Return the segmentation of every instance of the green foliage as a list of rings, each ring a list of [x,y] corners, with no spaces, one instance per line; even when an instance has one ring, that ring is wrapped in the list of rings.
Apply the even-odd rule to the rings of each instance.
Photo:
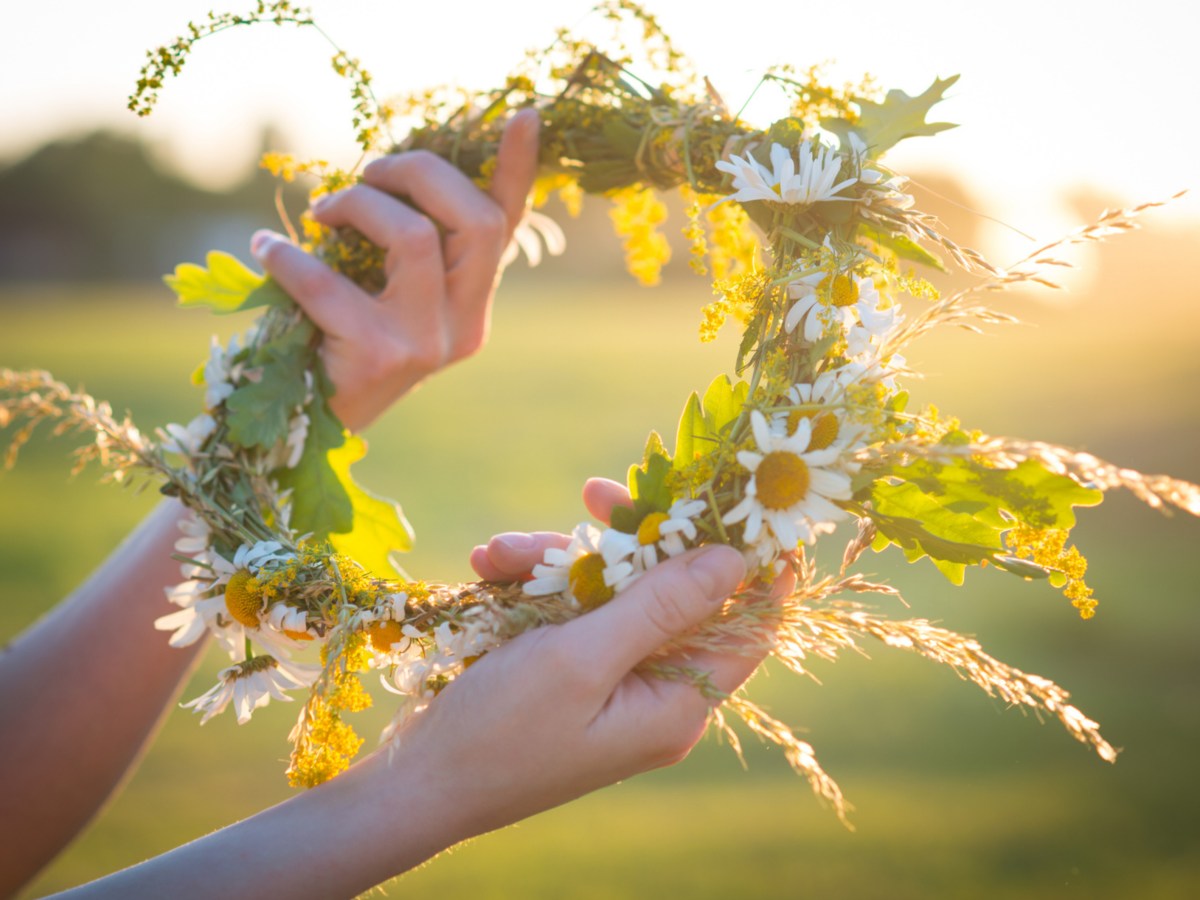
[[[247,362],[259,371],[258,379],[245,381],[226,400],[228,436],[232,443],[245,447],[259,447],[265,450],[287,439],[290,418],[306,398],[305,372],[311,368],[315,355],[311,343],[316,332],[314,326],[304,318],[294,327],[279,337],[260,346]]]
[[[713,452],[731,424],[737,419],[741,412],[749,392],[749,384],[739,381],[735,386],[727,375],[722,374],[712,381],[704,395],[703,402],[694,391],[687,401],[679,422],[673,463],[676,469],[681,470],[698,458]]]
[[[633,507],[617,507],[613,510],[611,524],[613,528],[628,533],[635,533],[644,518],[654,512],[666,512],[671,505],[673,498],[666,479],[672,470],[672,462],[658,433],[653,430],[648,437],[641,466],[631,466],[628,473],[628,484]]]
[[[858,235],[865,237],[878,246],[892,252],[899,259],[922,264],[943,272],[948,271],[941,259],[904,235],[883,231],[863,222],[858,225]]]
[[[182,307],[206,307],[218,314],[226,314],[260,307],[283,306],[293,303],[276,282],[251,270],[232,255],[218,251],[212,251],[206,256],[207,268],[191,263],[184,263],[177,266],[173,274],[164,277],[164,281],[176,294]]]
[[[328,539],[338,552],[348,555],[374,574],[387,577],[399,575],[388,557],[394,551],[406,552],[412,548],[412,530],[398,505],[368,492],[355,482],[349,468],[366,454],[366,445],[362,439],[345,431],[328,406],[329,383],[322,373],[318,376],[313,399],[309,406],[310,425],[303,454],[296,467],[276,472],[281,488],[292,490],[291,528],[302,534],[312,534],[317,540]]]
[[[353,509],[349,494],[330,461],[330,455],[345,445],[347,433],[329,408],[324,391],[319,390],[308,408],[310,423],[303,453],[296,467],[281,469],[277,474],[281,489],[292,489],[291,527],[301,534],[311,533],[320,540],[333,533],[349,533],[353,527]]]
[[[1002,534],[1019,522],[1038,528],[1071,529],[1075,523],[1074,506],[1095,506],[1102,498],[1102,492],[1083,487],[1066,475],[1056,474],[1035,461],[1026,461],[1012,469],[988,468],[967,458],[944,464],[923,459],[893,471],[858,492],[861,499],[871,499],[870,516],[879,531],[874,546],[877,551],[896,543],[911,563],[927,556],[952,583],[962,584],[966,566],[987,562],[1025,577],[1044,577],[1049,573],[1034,564],[1007,556]]]
[[[353,559],[374,575],[385,577],[397,577],[401,574],[391,560],[391,553],[411,551],[413,543],[413,530],[397,503],[369,492],[356,483],[350,473],[350,466],[366,455],[366,442],[358,436],[348,434],[344,445],[329,452],[328,461],[350,501],[352,526],[348,531],[329,533],[329,539],[337,551]]]
[[[903,139],[918,136],[930,136],[956,126],[950,123],[929,123],[924,120],[932,106],[941,100],[945,91],[959,79],[956,75],[946,79],[938,79],[920,95],[912,97],[897,89],[890,90],[882,104],[859,98],[860,117],[854,122],[841,118],[823,120],[822,125],[839,136],[846,147],[848,133],[854,131],[863,141],[871,158],[877,158]]]

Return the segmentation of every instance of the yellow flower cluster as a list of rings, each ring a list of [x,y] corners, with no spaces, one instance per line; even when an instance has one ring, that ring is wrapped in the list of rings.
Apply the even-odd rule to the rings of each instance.
[[[612,191],[608,195],[615,205],[609,212],[617,235],[623,239],[627,269],[642,285],[651,286],[659,283],[662,268],[670,259],[670,247],[665,237],[656,228],[667,218],[667,209],[652,189],[639,185]]]
[[[706,255],[711,266],[714,279],[719,280],[757,270],[761,263],[760,247],[749,218],[741,206],[733,203],[718,203],[721,195],[696,193],[687,183],[679,188],[687,207],[688,223],[683,232],[690,245],[690,267],[698,274],[707,275]]]
[[[287,774],[289,785],[293,787],[314,787],[332,778],[347,768],[350,760],[356,755],[364,742],[348,723],[344,722],[338,710],[318,696],[313,696],[309,703],[308,711],[309,721],[305,738],[297,744],[293,752]]]
[[[575,178],[565,173],[557,173],[549,175],[541,175],[535,181],[532,194],[532,204],[534,208],[541,208],[546,204],[552,194],[556,194],[571,217],[576,218],[580,215],[584,193]]]
[[[323,696],[314,692],[306,708],[307,726],[301,739],[296,742],[287,773],[289,784],[294,787],[313,787],[330,779],[345,770],[364,742],[342,717],[343,713],[360,711],[371,707],[372,700],[363,687],[357,673],[366,670],[369,653],[364,638],[359,634],[350,638],[331,677],[333,687]],[[322,662],[326,661],[328,649],[328,644],[322,648]]]
[[[700,329],[700,342],[712,342],[731,313],[743,323],[748,322],[763,297],[771,290],[770,279],[764,271],[755,268],[727,279],[714,282],[713,289],[716,299],[703,308],[703,319]]]
[[[703,208],[698,197],[687,185],[682,185],[680,191],[686,201],[690,201],[687,210],[688,223],[684,228],[683,232],[689,243],[689,267],[698,275],[705,276],[708,272],[705,261],[708,251],[705,228],[701,222]]]
[[[1005,537],[1012,553],[1019,558],[1030,559],[1035,563],[1053,572],[1050,583],[1063,588],[1063,593],[1079,611],[1082,619],[1092,618],[1098,603],[1093,597],[1093,592],[1083,581],[1087,566],[1087,561],[1075,546],[1067,546],[1068,531],[1059,529],[1038,529],[1022,524],[1010,530]]]
[[[761,268],[761,254],[760,247],[749,218],[742,206],[734,203],[724,203],[719,206],[710,206],[705,216],[709,225],[711,243],[710,258],[714,278],[719,279],[753,272]]]

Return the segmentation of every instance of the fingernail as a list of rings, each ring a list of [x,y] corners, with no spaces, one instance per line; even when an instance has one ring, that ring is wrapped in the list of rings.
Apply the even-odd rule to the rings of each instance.
[[[277,241],[283,240],[282,236],[268,229],[260,229],[252,235],[250,243],[250,249],[252,254],[257,259],[261,259],[271,244]]]
[[[492,539],[493,543],[513,552],[526,552],[536,549],[537,543],[531,535],[517,532],[498,535]]]
[[[721,603],[734,591],[745,576],[745,563],[740,553],[730,547],[718,544],[705,547],[687,560],[688,571],[706,588],[706,599],[715,604]]]

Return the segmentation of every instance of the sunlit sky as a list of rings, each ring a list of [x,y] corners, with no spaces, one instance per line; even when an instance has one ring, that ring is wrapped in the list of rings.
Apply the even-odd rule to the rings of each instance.
[[[701,4],[691,0],[649,0],[664,26],[735,108],[747,96],[765,66],[830,60],[834,80],[854,79],[869,70],[882,85],[918,93],[937,76],[962,74],[937,117],[962,126],[935,139],[914,139],[887,159],[898,170],[936,167],[968,178],[983,208],[1039,236],[1051,236],[1066,222],[1058,196],[1084,185],[1101,187],[1118,203],[1162,198],[1186,187],[1200,188],[1200,122],[1194,93],[1200,85],[1199,4],[1162,0],[1117,3],[1106,0],[1016,0],[987,4],[948,0],[843,3],[766,0],[737,4]],[[163,158],[198,180],[219,187],[244,173],[255,152],[261,122],[279,124],[297,155],[354,159],[346,90],[326,64],[331,51],[316,34],[292,28],[234,31],[202,43],[181,77],[169,83],[158,111],[140,121],[123,108],[146,48],[166,42],[209,9],[237,10],[253,4],[203,0],[60,0],[6,4],[0,78],[0,161],[13,160],[48,138],[107,125],[139,134],[155,144]],[[382,94],[445,83],[484,88],[498,82],[527,48],[547,44],[560,24],[600,37],[607,28],[588,15],[591,0],[512,0],[502,3],[315,0],[310,4],[325,30],[372,71]],[[1191,196],[1163,215],[1200,219],[1200,196]],[[783,111],[767,92],[754,115],[762,124]]]

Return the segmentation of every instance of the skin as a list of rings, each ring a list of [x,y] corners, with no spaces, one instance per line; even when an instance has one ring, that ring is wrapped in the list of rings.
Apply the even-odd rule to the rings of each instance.
[[[686,632],[716,611],[745,574],[741,555],[728,547],[711,545],[662,564],[602,608],[563,625],[533,630],[486,655],[440,694],[428,709],[408,722],[394,747],[381,749],[332,781],[257,815],[162,856],[63,895],[73,897],[170,896],[174,898],[225,896],[349,897],[408,869],[458,842],[532,815],[634,774],[681,760],[703,733],[711,705],[689,684],[656,680],[636,671],[637,663],[671,637]],[[761,657],[757,654],[689,657],[689,663],[710,669],[719,688],[732,689],[751,673]]]
[[[0,793],[6,822],[21,822],[0,840],[0,896],[7,896],[29,880],[87,825],[136,764],[166,710],[172,707],[206,643],[172,649],[152,622],[177,609],[164,598],[163,588],[181,581],[177,563],[170,559],[183,507],[165,500],[81,587],[0,652],[0,746],[4,746],[6,766],[0,767]],[[446,163],[422,153],[371,164],[365,174],[368,183],[332,197],[313,213],[324,222],[354,224],[389,247],[387,288],[375,298],[272,232],[258,232],[251,243],[254,254],[324,331],[321,353],[336,388],[332,408],[349,428],[360,430],[431,373],[478,350],[486,337],[500,256],[523,213],[536,168],[537,116],[531,113],[515,116],[505,133],[491,190],[486,194]],[[436,235],[441,227],[445,241],[431,248],[414,235]],[[396,197],[408,197],[430,215],[423,214]],[[119,665],[109,650],[120,646]]]
[[[467,838],[513,822],[644,770],[681,760],[703,732],[711,706],[692,685],[649,679],[636,666],[664,642],[694,627],[716,611],[745,575],[742,556],[727,547],[697,549],[657,567],[604,607],[564,625],[533,630],[483,657],[405,726],[395,744],[371,755],[331,782],[152,860],[67,893],[82,896],[276,896],[325,898],[354,895]],[[162,590],[180,579],[171,554],[182,509],[174,500],[162,503],[82,587],[0,653],[0,740],[7,758],[0,779],[6,821],[22,823],[0,842],[0,894],[7,895],[27,882],[90,821],[134,766],[197,661],[204,641],[183,650],[170,648],[153,620],[173,610]],[[354,225],[386,249],[387,288],[370,296],[273,232],[256,233],[251,251],[323,330],[322,359],[335,385],[334,410],[350,428],[361,429],[428,375],[477,351],[485,342],[501,256],[521,218],[536,169],[536,113],[514,116],[503,139],[493,186],[485,194],[447,163],[420,152],[373,162],[364,172],[365,183],[322,200],[312,214],[326,225]],[[501,534],[472,552],[472,561],[482,578],[508,582],[523,577],[549,547],[566,545],[563,534]],[[755,670],[762,651],[745,647],[745,654],[691,655],[687,663],[710,671],[717,687],[732,691]],[[596,480],[584,488],[587,507],[601,520],[628,497],[617,484]],[[108,648],[122,648],[118,666]]]

